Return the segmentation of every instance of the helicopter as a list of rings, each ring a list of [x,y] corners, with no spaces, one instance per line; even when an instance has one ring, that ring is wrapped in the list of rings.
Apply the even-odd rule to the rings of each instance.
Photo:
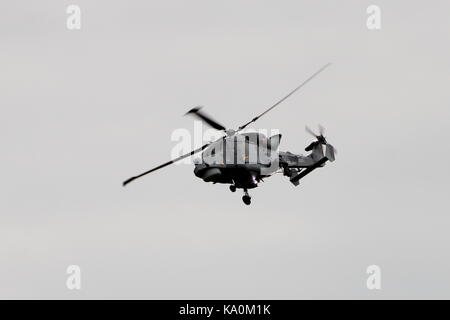
[[[222,132],[219,138],[174,159],[133,177],[123,182],[123,186],[150,173],[193,155],[201,152],[201,158],[194,161],[194,175],[206,182],[229,184],[230,192],[235,192],[238,188],[243,190],[244,194],[242,200],[247,205],[251,205],[251,197],[248,192],[249,189],[256,188],[260,182],[276,173],[281,173],[288,178],[294,186],[299,186],[299,180],[316,169],[324,166],[327,161],[334,162],[336,151],[334,147],[328,143],[324,135],[324,128],[319,125],[319,134],[314,133],[309,127],[305,126],[306,131],[316,138],[304,149],[310,153],[307,155],[295,154],[288,151],[278,151],[279,146],[282,135],[278,133],[268,138],[264,133],[244,131],[248,126],[280,104],[328,67],[331,63],[327,63],[288,94],[260,114],[236,129],[228,129],[224,126],[202,111],[202,107],[194,107],[184,115],[190,115],[199,119],[211,127]]]

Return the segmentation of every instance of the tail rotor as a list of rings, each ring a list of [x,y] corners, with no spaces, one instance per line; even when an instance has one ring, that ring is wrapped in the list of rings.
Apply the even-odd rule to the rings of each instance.
[[[335,155],[337,152],[335,148],[330,144],[327,141],[324,135],[325,128],[321,125],[319,123],[318,127],[319,131],[318,135],[312,130],[307,126],[305,126],[305,130],[310,134],[316,138],[317,140],[309,145],[305,150],[308,151],[312,150],[317,144],[325,145],[326,148],[325,153],[325,157],[331,162],[335,160]]]

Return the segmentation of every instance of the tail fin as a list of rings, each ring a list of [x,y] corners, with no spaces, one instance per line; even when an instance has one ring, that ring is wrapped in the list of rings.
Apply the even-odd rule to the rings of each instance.
[[[327,143],[326,146],[326,151],[325,155],[327,159],[331,162],[333,162],[335,159],[335,150],[333,146],[332,145]]]

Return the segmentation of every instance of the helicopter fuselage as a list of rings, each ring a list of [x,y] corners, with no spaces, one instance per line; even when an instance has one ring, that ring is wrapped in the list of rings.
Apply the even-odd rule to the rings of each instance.
[[[250,132],[222,138],[208,146],[201,155],[201,162],[195,165],[194,174],[206,182],[231,184],[238,188],[248,189],[255,188],[262,179],[271,175],[279,169],[279,156],[277,150],[281,135],[277,135],[267,138],[264,134],[255,132]]]

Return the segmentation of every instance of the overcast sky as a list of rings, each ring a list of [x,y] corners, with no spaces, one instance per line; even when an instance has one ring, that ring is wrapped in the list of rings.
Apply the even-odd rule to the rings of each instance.
[[[0,298],[184,298],[188,299],[419,298],[450,298],[449,168],[450,80],[450,3],[446,1],[338,1],[119,1],[115,0],[31,1],[15,0],[0,3],[0,134],[1,145]],[[204,105],[207,112],[231,129],[247,122],[328,62],[334,63],[299,92],[258,121],[254,128],[279,129],[283,135],[280,150],[300,153],[311,141],[303,126],[325,126],[327,139],[339,150],[336,161],[304,178],[296,188],[285,177],[276,174],[252,191],[252,206],[243,205],[240,192],[231,193],[226,185],[207,184],[193,175],[193,166],[184,164],[168,167],[122,188],[122,180],[170,159],[173,131],[181,127],[193,131],[193,120],[182,115],[193,106]],[[366,267],[375,264],[382,268],[382,290],[369,291],[366,286]],[[79,264],[82,274],[82,290],[73,291],[66,289],[66,267]],[[67,5],[76,3],[81,9],[81,30],[67,30]],[[373,3],[381,7],[381,30],[368,30],[366,8]]]

